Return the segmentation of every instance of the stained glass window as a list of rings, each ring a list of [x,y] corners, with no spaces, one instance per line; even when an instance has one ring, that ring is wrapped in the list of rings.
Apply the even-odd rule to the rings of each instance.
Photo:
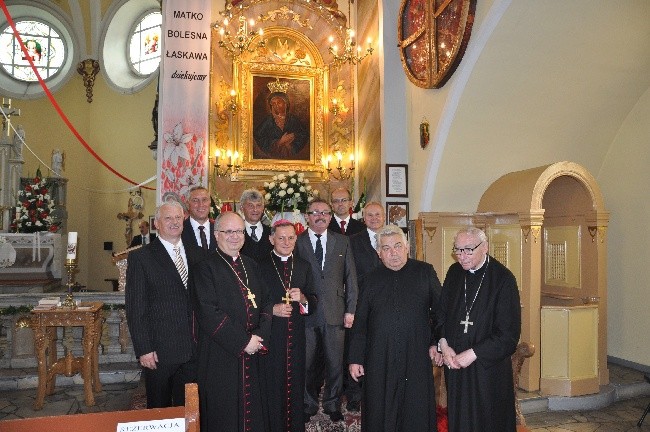
[[[18,32],[33,61],[34,65],[42,78],[46,80],[56,74],[63,65],[66,53],[66,46],[58,31],[52,26],[44,22],[33,20],[25,20],[14,23]],[[11,27],[7,26],[0,35],[0,66],[15,79],[30,82],[37,81],[37,76],[31,67],[16,38]]]
[[[129,49],[130,61],[136,72],[142,75],[148,75],[154,72],[158,68],[160,61],[160,45],[162,16],[160,12],[152,12],[147,14],[141,19],[132,32]]]

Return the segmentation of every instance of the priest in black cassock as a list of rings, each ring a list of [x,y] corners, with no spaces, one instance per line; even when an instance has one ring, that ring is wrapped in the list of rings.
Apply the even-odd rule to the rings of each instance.
[[[258,357],[268,352],[272,312],[272,305],[268,300],[268,291],[255,261],[239,253],[244,241],[244,221],[237,213],[225,212],[218,217],[215,223],[217,250],[192,266],[191,295],[199,327],[198,379],[200,404],[201,432],[240,432],[245,431],[268,432],[268,423],[264,408],[266,395],[262,394],[263,388]]]
[[[262,359],[265,368],[270,427],[270,432],[299,432],[305,430],[303,412],[305,381],[305,327],[304,316],[315,311],[317,304],[311,267],[308,262],[293,254],[297,238],[295,226],[287,220],[279,220],[273,225],[269,239],[274,248],[267,256],[259,261],[261,273],[269,288],[273,311],[272,328],[269,346],[269,355]]]
[[[439,364],[444,362],[447,386],[449,432],[491,431],[516,432],[516,424],[511,355],[515,352],[520,336],[521,322],[519,293],[515,278],[507,268],[488,254],[488,242],[485,233],[478,228],[470,227],[459,231],[455,237],[453,251],[458,262],[450,266],[445,279],[440,304],[439,348],[443,354]]]
[[[383,265],[367,275],[357,308],[348,358],[350,375],[357,381],[363,376],[362,421],[362,431],[373,432],[428,432],[437,431],[435,394],[433,371],[433,358],[437,354],[433,332],[441,287],[436,272],[430,264],[408,258],[409,246],[403,231],[394,225],[388,225],[378,231],[379,253]]]

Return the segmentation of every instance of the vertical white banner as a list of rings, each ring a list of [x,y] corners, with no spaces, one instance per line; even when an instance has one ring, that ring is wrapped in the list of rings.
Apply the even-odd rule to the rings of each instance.
[[[199,185],[207,186],[208,166],[207,162],[208,152],[209,83],[210,73],[210,2],[203,0],[164,0],[162,4],[163,21],[162,26],[163,39],[160,73],[159,102],[159,140],[157,152],[158,193],[157,200],[159,204],[171,194],[184,201],[190,188]]]

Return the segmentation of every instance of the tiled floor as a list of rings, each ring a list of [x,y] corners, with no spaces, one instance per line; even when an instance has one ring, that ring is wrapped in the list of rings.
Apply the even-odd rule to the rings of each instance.
[[[57,388],[54,395],[46,397],[44,409],[34,412],[33,407],[36,390],[32,388],[22,390],[0,391],[0,430],[3,430],[1,420],[82,413],[123,410],[128,409],[133,394],[139,384],[132,382],[116,384],[104,384],[102,392],[96,394],[96,406],[88,407],[84,404],[83,386],[79,385]],[[650,431],[650,414],[642,427],[637,429],[636,424],[645,408],[650,402],[650,396],[635,396],[630,399],[622,400],[600,409],[573,411],[550,411],[526,414],[527,426],[531,432],[587,432]],[[650,395],[643,383],[643,374],[637,371],[609,364],[611,385],[623,388],[641,388],[641,394]],[[519,397],[528,398],[540,397],[534,393],[523,393]]]

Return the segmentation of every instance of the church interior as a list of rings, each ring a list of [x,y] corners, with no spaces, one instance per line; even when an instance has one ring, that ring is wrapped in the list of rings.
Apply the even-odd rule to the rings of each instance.
[[[303,172],[323,197],[336,186],[352,189],[354,200],[380,201],[395,214],[394,221],[408,230],[412,256],[432,263],[441,279],[452,262],[453,233],[464,225],[484,227],[490,239],[490,254],[506,264],[517,277],[522,303],[522,341],[533,344],[536,352],[525,360],[519,379],[520,391],[567,397],[596,394],[613,381],[609,364],[631,369],[642,376],[650,372],[648,284],[638,277],[650,260],[650,233],[637,224],[650,218],[644,199],[650,179],[650,1],[644,0],[543,2],[531,0],[407,0],[346,2],[342,0],[210,0],[206,16],[185,17],[189,27],[207,24],[206,55],[181,59],[187,68],[206,67],[208,92],[171,102],[186,113],[206,111],[207,135],[199,141],[194,175],[221,207],[235,206],[244,188],[263,188],[274,176],[292,170]],[[13,270],[0,249],[0,372],[36,367],[33,348],[20,345],[24,308],[73,280],[85,291],[76,296],[118,306],[106,312],[105,346],[99,366],[133,361],[124,328],[123,293],[115,288],[120,280],[119,255],[127,248],[141,220],[151,220],[166,191],[183,195],[193,183],[180,177],[171,182],[164,147],[174,137],[163,131],[165,78],[156,66],[147,72],[135,68],[127,46],[143,17],[162,10],[158,0],[5,0],[0,15],[1,51],[11,51],[12,22],[39,20],[58,30],[66,50],[56,69],[39,68],[44,82],[17,74],[9,53],[0,54],[3,137],[0,141],[2,234],[23,243],[14,255],[31,262],[52,259],[47,269],[23,263],[27,270]],[[278,77],[294,84],[293,108],[310,132],[307,145],[290,153],[261,147],[253,137],[260,107],[256,97],[267,91]],[[48,180],[56,203],[60,238],[52,239],[13,227],[19,191],[39,174]],[[264,33],[246,32],[247,47],[228,47],[232,35],[219,33],[225,13],[256,18]],[[179,52],[165,48],[165,19],[154,49],[165,64]],[[77,233],[75,269],[64,268],[69,233]],[[345,44],[354,29],[356,45]]]

